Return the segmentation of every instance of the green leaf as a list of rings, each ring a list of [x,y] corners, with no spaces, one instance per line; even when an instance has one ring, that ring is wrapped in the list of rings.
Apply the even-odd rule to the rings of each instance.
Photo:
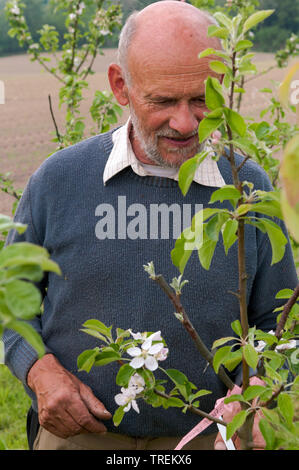
[[[171,252],[171,256],[172,262],[179,270],[183,274],[186,265],[191,255],[193,250],[185,250],[185,243],[191,244],[192,240],[195,240],[195,236],[191,229],[187,228],[176,241],[174,249]],[[187,233],[191,236],[191,237],[187,237]],[[193,234],[193,238],[192,238],[192,234]]]
[[[240,199],[241,195],[240,191],[232,185],[226,185],[214,191],[210,199],[209,204],[211,204],[217,201],[223,202],[224,200],[237,201]]]
[[[224,26],[230,31],[232,30],[232,22],[230,18],[228,16],[221,12],[216,12],[214,15],[214,16],[218,22]]]
[[[19,280],[14,280],[5,285],[5,301],[8,307],[15,316],[22,319],[31,319],[39,313],[40,313],[40,307],[42,301],[40,291],[31,283]]]
[[[198,398],[199,398],[208,394],[211,394],[212,392],[208,390],[202,389],[200,390],[194,394],[191,394],[189,397],[189,402],[191,402]]]
[[[113,416],[113,422],[116,427],[118,427],[121,422],[123,418],[125,413],[124,410],[125,406],[122,406],[117,408]]]
[[[225,224],[222,233],[224,247],[226,255],[227,255],[229,248],[234,244],[237,239],[237,237],[236,233],[238,229],[238,223],[236,219],[228,219]]]
[[[205,85],[205,101],[208,108],[208,109],[213,110],[223,106],[225,102],[224,98],[222,94],[222,88],[219,82],[216,78],[210,77],[209,76],[206,80]]]
[[[275,10],[264,10],[253,13],[245,22],[243,28],[243,33],[244,33],[251,29],[259,23],[263,21],[272,14]]]
[[[94,365],[97,366],[103,366],[112,362],[114,362],[120,360],[121,358],[120,354],[115,351],[104,351],[97,354],[96,359]]]
[[[39,357],[39,358],[43,356],[45,352],[45,348],[41,337],[31,325],[24,321],[15,320],[11,320],[4,326],[8,329],[12,329],[21,335],[36,351]]]
[[[289,394],[285,393],[280,393],[278,397],[278,401],[277,402],[280,413],[282,414],[285,420],[288,427],[291,428],[293,427],[294,407],[293,401],[292,400]]]
[[[242,328],[241,324],[239,320],[236,320],[232,322],[231,325],[232,330],[240,337],[242,337],[243,331],[242,333]]]
[[[196,171],[199,166],[209,154],[209,153],[205,151],[198,154],[184,162],[181,166],[179,172],[179,178],[178,180],[179,186],[184,196],[186,195],[192,183]]]
[[[244,399],[247,401],[251,400],[263,394],[266,390],[267,389],[263,386],[259,385],[251,385],[253,386],[249,386],[244,392]]]
[[[234,434],[244,423],[246,419],[247,415],[247,414],[246,410],[243,410],[241,411],[233,417],[232,421],[229,423],[228,424],[226,428],[226,439],[229,440]]]
[[[280,204],[278,201],[272,200],[270,201],[262,202],[258,202],[254,204],[253,203],[252,210],[255,212],[270,216],[271,217],[276,217],[282,219],[283,219],[283,216],[281,210]]]
[[[166,409],[167,409],[170,407],[181,407],[185,406],[185,403],[180,399],[176,397],[172,397],[168,399],[162,399],[163,408]]]
[[[96,319],[89,319],[91,320],[87,320],[83,325],[83,327],[87,328],[87,329],[96,331],[103,335],[108,337],[111,338],[111,327],[109,327],[109,328],[100,321]]]
[[[204,269],[209,270],[210,266],[214,253],[217,243],[216,241],[211,240],[207,237],[203,242],[201,246],[198,250],[198,256],[201,264]]]
[[[247,363],[251,368],[255,369],[257,366],[258,360],[259,360],[257,351],[255,349],[251,344],[246,344],[246,345],[242,347],[243,353],[243,355]]]
[[[199,125],[198,131],[199,137],[199,141],[202,142],[208,138],[223,122],[222,118],[215,119],[205,118],[203,119],[202,119]]]
[[[269,422],[265,419],[264,418],[259,421],[259,428],[266,443],[265,451],[266,450],[272,450],[274,447],[276,438],[275,437],[275,433],[273,428]]]
[[[231,351],[232,346],[225,346],[217,350],[213,358],[213,366],[216,373],[218,373],[219,369],[219,368],[224,361],[225,359]]]
[[[5,275],[6,279],[25,279],[34,282],[38,282],[42,280],[43,276],[43,270],[37,265],[23,265],[21,266],[14,266],[10,268],[6,269]]]
[[[229,32],[226,28],[220,27],[219,27],[216,25],[210,25],[208,28],[208,37],[217,37],[223,39],[227,39],[228,35],[229,37]]]
[[[260,219],[260,222],[264,227],[268,235],[271,244],[272,250],[272,256],[271,265],[272,265],[278,262],[283,258],[285,251],[285,246],[287,243],[287,239],[279,226],[271,220],[266,219],[262,218],[264,219]]]
[[[217,348],[221,346],[229,341],[236,340],[236,338],[232,336],[228,336],[230,337],[224,337],[214,341],[212,346],[212,350],[213,349]]]
[[[205,232],[209,239],[217,242],[219,237],[219,233],[221,229],[221,228],[228,218],[229,214],[222,213],[218,213],[211,218],[208,223],[205,224]]]
[[[127,387],[130,379],[132,375],[137,371],[128,364],[125,364],[121,366],[117,374],[116,379],[116,384],[122,387]]]
[[[228,396],[230,397],[225,398],[224,402],[225,404],[229,404],[229,403],[237,401],[242,402],[244,402],[245,401],[242,395],[240,394],[236,394],[232,395]]]
[[[7,246],[1,250],[0,255],[0,266],[1,268],[20,265],[38,264],[44,271],[52,271],[60,275],[61,273],[59,266],[54,262],[49,259],[49,254],[45,248],[30,243],[24,242],[20,242]]]
[[[227,73],[228,68],[227,67],[223,62],[219,61],[210,61],[209,64],[209,68],[215,72],[219,74],[223,74]]]
[[[253,44],[250,40],[239,40],[236,45],[235,47],[235,51],[239,52],[241,50],[248,49],[246,48],[250,48],[254,45]]]
[[[98,353],[98,348],[97,348],[90,350],[86,350],[84,351],[78,356],[77,361],[78,370],[81,371],[85,371],[89,373],[93,365],[94,365],[95,359]]]
[[[242,351],[239,347],[238,349],[229,353],[226,357],[223,363],[225,367],[228,371],[233,371],[238,364],[242,361]]]
[[[12,221],[12,219],[8,216],[6,216],[2,214],[0,214],[0,232],[8,231],[12,229],[18,230],[17,231],[19,234],[24,233],[27,227],[28,226],[17,222]]]
[[[286,289],[288,288],[284,289],[283,289],[278,292],[275,297],[277,299],[288,299],[293,295],[294,291],[291,289]]]
[[[213,48],[208,48],[206,49],[199,54],[198,57],[200,59],[210,55],[216,54],[217,51]]]
[[[245,135],[246,131],[246,124],[243,118],[240,114],[233,110],[228,108],[224,108],[224,113],[227,121],[231,129],[235,132],[240,136],[242,137]]]
[[[175,384],[178,389],[185,399],[188,400],[188,396],[190,395],[191,388],[191,384],[183,373],[175,369],[168,369],[165,371],[168,376]]]

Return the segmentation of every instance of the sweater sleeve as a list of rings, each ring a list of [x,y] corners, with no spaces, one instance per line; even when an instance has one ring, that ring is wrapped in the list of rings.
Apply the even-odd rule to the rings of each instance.
[[[24,385],[28,394],[32,397],[32,391],[26,387],[26,383],[27,373],[34,363],[38,358],[36,351],[31,346],[24,338],[14,331],[9,329],[4,329],[3,338],[5,354],[5,363],[11,371]],[[14,219],[16,222],[20,222],[27,225],[27,229],[23,234],[19,234],[14,230],[10,231],[6,241],[6,245],[19,242],[29,242],[34,244],[43,245],[37,235],[32,218],[30,196],[30,180],[19,203]],[[41,323],[40,316],[37,316],[29,322],[33,326],[37,332],[41,335]],[[35,285],[40,289],[43,298],[44,298],[47,281],[47,275],[45,274],[44,279]],[[46,352],[51,352],[46,346],[45,347]]]

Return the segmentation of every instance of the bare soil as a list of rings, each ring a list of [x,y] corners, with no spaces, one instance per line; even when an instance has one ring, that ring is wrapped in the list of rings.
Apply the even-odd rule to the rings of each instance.
[[[20,189],[24,188],[29,177],[56,147],[56,143],[51,141],[55,135],[54,128],[49,109],[48,95],[51,95],[54,112],[59,128],[63,130],[64,110],[58,108],[58,98],[60,83],[48,73],[43,71],[39,64],[31,61],[27,55],[17,55],[8,57],[0,58],[0,78],[5,84],[5,104],[0,105],[0,173],[10,172],[10,176],[14,181],[15,188]],[[276,68],[265,74],[250,80],[246,86],[247,92],[244,97],[241,110],[243,116],[251,116],[258,120],[260,111],[266,107],[269,101],[270,94],[258,92],[264,87],[275,88],[272,81],[281,81],[286,74],[286,70]],[[88,115],[93,96],[96,90],[110,90],[107,75],[107,70],[110,63],[115,61],[117,52],[113,49],[108,49],[103,56],[99,56],[95,62],[94,67],[95,74],[89,77],[89,88],[84,95],[85,100],[82,104],[82,115],[86,116],[86,129],[91,128],[91,121]],[[260,53],[256,55],[255,61],[259,71],[263,71],[275,63],[273,55],[264,53]],[[14,199],[0,191],[0,213],[10,215]],[[127,119],[128,111],[126,109],[120,121],[121,125]],[[290,115],[292,121],[295,117]],[[268,120],[268,115],[263,118]]]

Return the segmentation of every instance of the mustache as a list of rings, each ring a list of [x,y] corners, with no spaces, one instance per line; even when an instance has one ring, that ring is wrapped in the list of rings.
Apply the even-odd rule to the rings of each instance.
[[[166,137],[176,139],[188,139],[190,138],[198,135],[198,129],[196,129],[191,133],[184,135],[170,128],[164,128],[166,129],[162,129],[156,132],[156,137]]]

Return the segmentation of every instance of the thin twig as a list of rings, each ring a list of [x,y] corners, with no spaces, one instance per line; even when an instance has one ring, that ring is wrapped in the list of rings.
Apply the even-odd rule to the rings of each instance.
[[[58,128],[54,115],[53,111],[52,106],[51,96],[49,94],[48,96],[49,104],[51,116],[53,121],[56,133],[56,135],[60,143],[62,143],[61,136],[59,132]]]
[[[151,277],[162,289],[166,294],[169,298],[173,304],[176,312],[182,314],[182,324],[194,342],[198,350],[211,366],[213,369],[213,355],[206,346],[198,334],[187,315],[184,308],[181,303],[179,295],[175,295],[172,290],[167,283],[162,275],[156,275]],[[235,384],[232,381],[226,373],[222,365],[219,369],[218,374],[219,377],[222,381],[231,391]]]
[[[279,322],[276,329],[275,334],[279,341],[281,339],[284,327],[291,309],[294,305],[296,303],[297,299],[299,296],[299,284],[298,284],[294,291],[292,295],[284,306],[282,314]]]
[[[227,426],[227,423],[221,419],[213,416],[197,408],[190,404],[184,404],[186,405],[188,410],[194,414],[200,415],[201,417],[206,418],[216,423],[222,424],[223,426]],[[172,397],[156,389],[154,389],[155,394],[162,397],[162,398],[169,399]]]

